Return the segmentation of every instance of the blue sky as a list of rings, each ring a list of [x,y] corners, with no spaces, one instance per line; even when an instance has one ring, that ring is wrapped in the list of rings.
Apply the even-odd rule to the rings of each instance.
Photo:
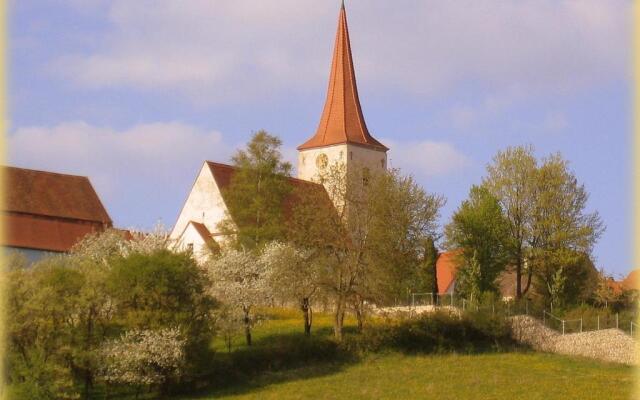
[[[118,227],[149,228],[159,220],[169,227],[174,223],[196,173],[205,159],[223,162],[258,129],[265,129],[283,138],[285,157],[295,160],[295,148],[315,132],[324,100],[340,1],[296,0],[261,1],[235,0],[11,0],[10,5],[10,106],[9,161],[13,165],[89,176]],[[370,132],[390,148],[390,163],[415,177],[428,191],[442,194],[449,200],[442,213],[443,225],[466,196],[471,185],[479,182],[494,153],[510,145],[533,144],[539,157],[560,151],[591,195],[589,209],[599,211],[608,229],[594,250],[597,265],[619,276],[631,269],[631,203],[630,0],[590,1],[529,0],[499,1],[346,1],[360,97]]]

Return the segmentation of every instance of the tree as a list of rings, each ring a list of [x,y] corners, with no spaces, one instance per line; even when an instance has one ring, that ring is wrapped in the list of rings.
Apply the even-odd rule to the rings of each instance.
[[[598,271],[598,277],[596,289],[594,292],[594,299],[596,303],[602,306],[608,307],[610,303],[614,302],[616,300],[616,296],[612,287],[612,283],[614,280],[611,276],[607,275],[603,268]]]
[[[499,274],[505,269],[508,259],[508,253],[510,249],[509,224],[498,201],[485,187],[473,186],[470,191],[469,198],[464,201],[452,217],[452,221],[444,228],[448,248],[462,250],[461,258],[460,273],[467,278],[467,284],[456,285],[456,291],[472,293],[476,296],[485,291],[497,291],[495,281]],[[465,270],[476,267],[477,271],[470,271],[467,275]],[[468,279],[478,279],[472,282]]]
[[[218,257],[207,263],[205,267],[211,283],[210,289],[212,294],[226,304],[233,308],[242,312],[247,346],[252,344],[251,330],[253,309],[257,305],[266,303],[270,294],[268,285],[270,272],[267,265],[261,262],[254,252],[246,250],[227,249]]]
[[[268,267],[271,272],[269,276],[269,285],[272,291],[286,300],[293,300],[298,303],[303,314],[305,336],[309,336],[311,332],[312,318],[312,298],[320,289],[318,260],[312,258],[311,252],[297,248],[293,245],[279,242],[273,242],[266,245],[260,257],[260,262]]]
[[[439,254],[438,250],[435,244],[435,240],[430,236],[422,240],[422,254],[419,265],[419,275],[421,276],[420,283],[421,281],[420,288],[424,291],[435,294],[439,292],[438,288],[437,273],[437,261]]]
[[[515,265],[516,275],[516,295],[518,299],[529,290],[534,272],[550,268],[552,273],[542,272],[541,276],[551,277],[567,261],[562,259],[563,255],[580,253],[589,255],[593,245],[602,233],[604,228],[597,212],[589,213],[585,212],[588,195],[583,185],[578,184],[576,176],[568,169],[567,163],[558,153],[542,160],[540,167],[531,146],[509,147],[498,153],[487,168],[488,175],[483,181],[483,185],[497,198],[508,221],[510,241],[509,261]],[[523,273],[527,274],[527,283],[523,289],[521,284]]]
[[[402,176],[397,170],[371,174],[360,168],[353,168],[348,171],[343,164],[334,164],[327,167],[321,178],[329,197],[335,200],[337,207],[326,206],[319,199],[318,195],[298,194],[299,200],[293,214],[291,233],[292,241],[299,246],[310,250],[312,256],[321,260],[319,278],[324,292],[331,296],[334,304],[334,335],[339,341],[342,337],[342,327],[347,306],[353,305],[360,326],[362,328],[365,302],[386,302],[416,287],[421,273],[419,264],[424,239],[435,235],[438,212],[444,201],[441,197],[428,194],[417,185],[411,177]]]
[[[161,250],[148,254],[134,253],[113,261],[107,279],[107,287],[111,297],[115,311],[114,323],[123,330],[155,330],[179,328],[186,339],[185,350],[186,369],[192,373],[209,353],[209,344],[212,333],[212,314],[217,304],[207,291],[209,284],[207,277],[189,253],[173,253],[167,250]]]
[[[477,255],[477,251],[474,251],[472,256],[459,270],[457,277],[455,290],[460,293],[460,295],[479,300],[483,292],[482,287],[483,277],[482,268]]]
[[[366,219],[361,229],[365,243],[366,261],[370,272],[367,276],[373,278],[368,286],[374,290],[370,297],[379,302],[389,302],[396,298],[422,289],[424,281],[423,257],[430,255],[434,267],[437,253],[434,248],[425,248],[425,241],[434,246],[433,238],[437,237],[439,210],[446,203],[442,196],[430,194],[417,184],[411,176],[403,175],[395,168],[382,173],[374,175],[365,189],[366,204],[362,207],[366,210]]]
[[[518,147],[510,147],[503,151],[498,152],[493,159],[493,164],[487,166],[487,176],[483,181],[483,185],[498,199],[508,221],[509,233],[512,245],[509,252],[509,261],[515,265],[516,279],[516,296],[519,300],[528,290],[531,282],[532,270],[528,269],[528,279],[526,287],[522,288],[522,276],[524,271],[528,245],[533,241],[533,234],[532,229],[536,195],[536,180],[537,162],[531,146],[520,146]]]
[[[227,216],[219,225],[221,232],[235,236],[235,244],[239,247],[254,248],[272,240],[282,239],[285,234],[283,230],[284,224],[283,202],[292,189],[288,180],[291,170],[291,165],[287,162],[282,161],[280,150],[281,140],[263,130],[254,134],[245,150],[239,150],[232,158],[233,164],[236,168],[229,187],[223,190],[226,204],[229,211]]]

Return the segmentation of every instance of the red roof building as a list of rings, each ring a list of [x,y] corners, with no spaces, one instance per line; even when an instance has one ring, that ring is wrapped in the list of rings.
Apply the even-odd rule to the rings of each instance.
[[[11,167],[4,167],[6,187],[5,204],[2,216],[6,229],[6,236],[3,246],[24,251],[31,259],[38,258],[38,252],[66,252],[87,234],[103,230],[112,226],[112,221],[87,177]]]

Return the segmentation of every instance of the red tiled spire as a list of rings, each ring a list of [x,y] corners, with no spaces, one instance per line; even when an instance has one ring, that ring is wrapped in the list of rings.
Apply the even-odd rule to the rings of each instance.
[[[343,3],[340,10],[332,64],[326,100],[318,128],[314,136],[297,148],[300,150],[337,144],[349,143],[373,147],[386,151],[388,149],[369,134],[363,115],[359,100],[353,63],[345,9]]]

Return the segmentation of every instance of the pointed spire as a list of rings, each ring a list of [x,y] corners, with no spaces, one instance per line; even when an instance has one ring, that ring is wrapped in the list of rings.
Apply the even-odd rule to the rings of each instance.
[[[385,151],[389,150],[369,134],[362,112],[357,89],[348,30],[346,14],[343,1],[341,6],[336,37],[327,95],[323,111],[318,128],[314,136],[297,148],[300,150],[337,144],[349,143],[378,148]]]

